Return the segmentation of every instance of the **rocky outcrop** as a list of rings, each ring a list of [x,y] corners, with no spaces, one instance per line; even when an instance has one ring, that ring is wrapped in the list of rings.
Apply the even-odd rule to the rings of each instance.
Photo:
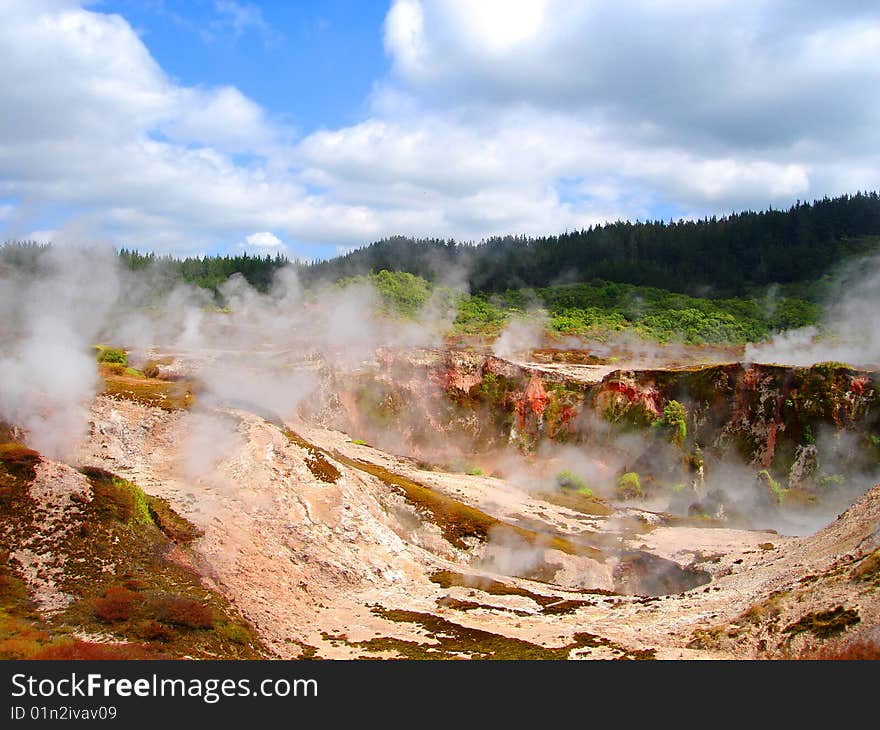
[[[834,363],[805,368],[740,363],[680,369],[617,370],[597,381],[504,360],[472,351],[385,351],[378,367],[333,384],[344,405],[331,414],[330,424],[402,454],[441,461],[449,453],[481,453],[511,445],[528,454],[547,442],[580,445],[594,454],[617,443],[620,435],[643,436],[637,455],[621,457],[627,467],[669,487],[682,483],[702,485],[703,476],[719,463],[729,462],[768,472],[781,487],[776,501],[798,499],[797,491],[816,491],[840,481],[847,474],[872,470],[880,458],[880,391],[877,373],[862,372]],[[675,401],[676,422],[672,424],[664,410]]]

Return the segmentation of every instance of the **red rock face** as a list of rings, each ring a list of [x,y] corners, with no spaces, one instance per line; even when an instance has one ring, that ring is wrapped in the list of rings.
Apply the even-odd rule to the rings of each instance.
[[[542,417],[549,399],[542,380],[538,376],[533,374],[527,386],[523,395],[523,401],[531,412],[538,418]]]
[[[575,420],[578,414],[578,410],[574,406],[568,405],[563,405],[560,409],[558,419],[558,424],[553,431],[548,435],[552,438],[561,432],[573,433]]]
[[[385,433],[387,441],[412,454],[444,449],[451,444],[468,452],[514,445],[528,452],[545,439],[588,443],[593,436],[596,419],[626,422],[645,429],[662,417],[664,406],[673,398],[688,409],[688,435],[705,449],[735,449],[756,468],[780,468],[779,453],[788,454],[793,441],[799,442],[806,425],[823,421],[838,428],[874,429],[879,411],[875,376],[852,372],[789,368],[761,365],[728,365],[696,370],[654,370],[613,372],[600,382],[584,384],[473,351],[432,350],[428,351],[396,351],[383,357],[376,370],[340,384],[352,394],[337,393],[337,409],[344,411],[337,427],[369,436],[375,431]]]
[[[620,404],[626,407],[640,406],[653,416],[658,418],[663,414],[660,404],[662,397],[657,388],[651,383],[639,384],[633,377],[622,375],[603,381],[596,396],[596,403],[603,409],[612,403]]]
[[[531,432],[539,430],[549,398],[542,380],[533,373],[524,391],[515,403],[515,408],[518,429],[522,432]]]
[[[462,393],[469,393],[472,388],[478,385],[482,382],[484,375],[483,371],[479,369],[465,368],[460,361],[453,360],[446,363],[446,367],[437,375],[432,373],[443,390],[447,391],[457,390]]]
[[[772,464],[775,453],[777,435],[780,424],[774,422],[769,425],[766,446],[761,461],[762,467],[769,468]]]

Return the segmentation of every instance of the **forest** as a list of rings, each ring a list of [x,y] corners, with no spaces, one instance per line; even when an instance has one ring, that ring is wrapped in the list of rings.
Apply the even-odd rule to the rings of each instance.
[[[432,280],[443,280],[450,271],[463,272],[470,292],[495,292],[526,287],[532,288],[596,279],[663,288],[694,295],[720,297],[741,296],[774,283],[785,285],[819,280],[841,261],[853,255],[872,253],[880,249],[880,198],[877,191],[822,199],[811,203],[798,202],[786,211],[741,212],[729,216],[665,222],[615,222],[557,235],[534,238],[513,235],[491,238],[476,244],[437,239],[387,238],[334,259],[300,266],[304,280],[331,279],[383,270],[404,271]]]
[[[176,258],[124,249],[117,254],[128,269],[147,272],[157,297],[181,281],[209,290],[218,306],[224,306],[222,284],[238,273],[259,291],[267,292],[279,267],[293,266],[308,290],[322,283],[346,286],[359,282],[372,284],[387,315],[413,317],[432,296],[454,310],[453,330],[460,335],[496,335],[512,317],[536,317],[545,330],[599,340],[624,329],[653,340],[699,343],[741,343],[758,341],[780,331],[817,323],[821,301],[836,268],[847,259],[880,251],[880,196],[874,191],[793,205],[788,211],[741,212],[727,217],[673,222],[617,222],[538,239],[515,236],[496,237],[477,243],[391,237],[324,262],[302,263],[278,254]],[[9,242],[0,248],[0,276],[37,267],[46,246],[28,242]]]
[[[620,221],[544,237],[505,235],[474,242],[392,236],[328,260],[311,262],[291,261],[284,255],[234,255],[178,258],[123,249],[118,253],[125,264],[133,270],[150,268],[170,279],[181,280],[216,292],[231,275],[239,272],[255,289],[267,291],[277,268],[294,265],[305,284],[385,271],[408,272],[426,280],[449,284],[450,271],[473,294],[599,280],[660,288],[701,297],[720,298],[750,296],[774,283],[808,300],[818,296],[815,287],[842,261],[855,255],[865,255],[880,251],[880,195],[875,191],[793,204],[788,210],[745,211],[726,216],[693,220],[636,222]],[[0,249],[0,267],[33,265],[26,262],[38,256],[39,244],[10,242]]]

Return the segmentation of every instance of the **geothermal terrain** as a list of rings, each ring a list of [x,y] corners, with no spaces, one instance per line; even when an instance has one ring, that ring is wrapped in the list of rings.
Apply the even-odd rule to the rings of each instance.
[[[48,411],[29,423],[5,423],[0,434],[0,529],[2,544],[3,657],[47,657],[627,659],[702,659],[876,656],[880,614],[880,486],[875,487],[880,396],[877,373],[834,363],[800,368],[723,361],[724,353],[658,355],[650,363],[597,357],[587,349],[533,348],[501,358],[486,347],[397,345],[357,351],[249,342],[242,346],[241,333],[208,346],[134,347],[123,364],[104,357],[95,394],[82,404],[83,433],[60,452],[38,425],[60,423]]]

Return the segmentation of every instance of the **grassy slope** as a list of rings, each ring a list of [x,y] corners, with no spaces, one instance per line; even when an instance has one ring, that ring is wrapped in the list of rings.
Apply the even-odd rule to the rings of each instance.
[[[407,318],[417,317],[423,306],[429,303],[454,312],[454,333],[470,335],[495,335],[514,317],[530,317],[551,332],[604,340],[612,333],[627,331],[647,339],[662,342],[678,341],[693,344],[716,343],[742,343],[764,339],[774,332],[817,323],[820,313],[820,306],[803,298],[763,294],[748,298],[713,299],[692,297],[656,288],[601,281],[553,286],[531,290],[511,290],[490,296],[484,294],[464,295],[432,284],[411,274],[382,271],[377,274],[340,280],[339,286],[371,282],[380,295],[382,313]]]

